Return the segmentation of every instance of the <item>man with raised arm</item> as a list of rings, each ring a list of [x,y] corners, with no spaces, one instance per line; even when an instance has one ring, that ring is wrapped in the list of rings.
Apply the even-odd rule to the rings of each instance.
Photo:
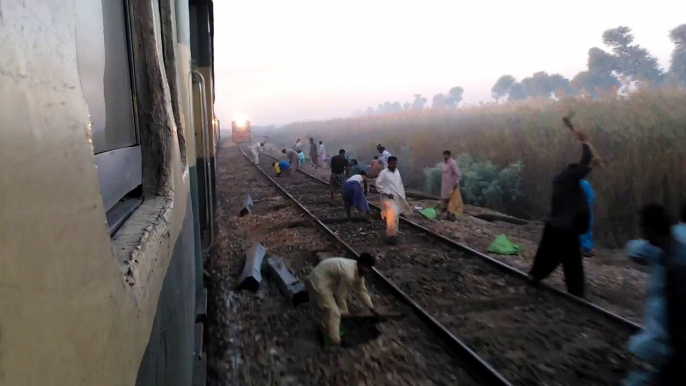
[[[577,138],[582,144],[582,158],[580,163],[570,164],[553,179],[552,190],[551,211],[545,222],[545,226],[530,273],[530,278],[533,282],[537,283],[550,275],[560,263],[563,265],[566,285],[568,292],[579,297],[584,297],[584,275],[580,241],[579,236],[587,232],[590,223],[588,203],[580,182],[591,170],[591,162],[594,156],[590,143],[585,135],[580,131],[573,131]]]

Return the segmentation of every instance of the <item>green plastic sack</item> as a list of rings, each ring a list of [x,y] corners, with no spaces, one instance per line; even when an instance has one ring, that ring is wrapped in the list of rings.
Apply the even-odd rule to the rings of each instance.
[[[424,208],[419,211],[419,213],[428,219],[432,220],[437,218],[438,216],[438,211],[434,208]]]
[[[525,250],[520,246],[518,244],[514,244],[508,239],[506,235],[502,234],[495,239],[488,249],[489,252],[504,255],[516,255]]]

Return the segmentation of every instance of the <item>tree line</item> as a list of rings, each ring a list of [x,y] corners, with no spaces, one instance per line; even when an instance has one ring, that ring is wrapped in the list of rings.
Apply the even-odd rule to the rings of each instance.
[[[528,97],[545,97],[571,95],[589,96],[593,98],[617,92],[621,88],[628,90],[634,87],[656,88],[665,85],[686,85],[686,23],[671,30],[669,36],[675,47],[672,53],[669,70],[665,71],[659,66],[658,61],[647,49],[635,43],[631,28],[622,26],[604,31],[602,37],[607,51],[597,47],[591,48],[588,53],[587,69],[578,73],[570,80],[559,74],[550,75],[543,71],[534,73],[532,77],[528,77],[519,81],[511,75],[502,75],[491,89],[493,99],[498,100],[522,100]]]
[[[519,81],[513,75],[504,75],[499,78],[491,89],[492,96],[497,102],[502,101],[523,100],[529,97],[561,97],[567,95],[587,96],[593,98],[614,93],[621,89],[629,90],[633,87],[642,87],[655,88],[665,85],[677,85],[686,86],[686,23],[669,31],[669,36],[675,47],[671,55],[670,68],[666,71],[660,67],[657,59],[645,48],[635,43],[631,28],[622,26],[604,31],[603,40],[607,50],[595,46],[588,51],[587,69],[578,73],[570,80],[559,74],[549,74],[543,70]],[[357,116],[370,115],[380,115],[411,110],[419,110],[427,108],[428,99],[420,94],[415,94],[413,102],[400,103],[387,101],[375,108],[369,106],[366,111],[356,111],[353,115]],[[455,109],[463,99],[464,88],[458,86],[452,88],[446,93],[439,93],[432,97],[431,109]]]

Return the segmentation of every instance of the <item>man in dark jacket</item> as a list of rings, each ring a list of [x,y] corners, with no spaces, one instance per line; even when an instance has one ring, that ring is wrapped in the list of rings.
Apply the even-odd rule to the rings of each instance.
[[[546,218],[544,230],[530,274],[530,279],[537,283],[550,275],[560,263],[563,265],[566,285],[568,292],[579,297],[584,297],[584,274],[579,236],[587,232],[589,223],[589,207],[583,191],[580,185],[580,180],[586,177],[591,170],[591,163],[593,156],[592,149],[585,135],[580,131],[573,132],[582,143],[583,153],[580,164],[571,164],[553,179],[553,189],[550,215]]]

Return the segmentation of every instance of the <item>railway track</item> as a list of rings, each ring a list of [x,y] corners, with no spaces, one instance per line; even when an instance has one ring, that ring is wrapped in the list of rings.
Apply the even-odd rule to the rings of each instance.
[[[384,244],[385,226],[380,220],[370,224],[355,222],[334,223],[325,226],[342,245],[354,252],[373,251],[380,255],[379,274],[422,313],[426,314],[423,319],[466,358],[479,369],[479,374],[490,373],[489,384],[535,385],[602,385],[615,384],[624,376],[632,359],[625,352],[626,341],[640,326],[589,303],[548,287],[533,287],[521,272],[417,226],[409,226],[407,221],[401,223],[398,246],[388,246]],[[278,186],[300,205],[312,217],[323,221],[344,216],[339,197],[330,203],[328,184],[302,171],[289,178],[278,179]],[[259,167],[270,173],[272,160],[262,155]]]

